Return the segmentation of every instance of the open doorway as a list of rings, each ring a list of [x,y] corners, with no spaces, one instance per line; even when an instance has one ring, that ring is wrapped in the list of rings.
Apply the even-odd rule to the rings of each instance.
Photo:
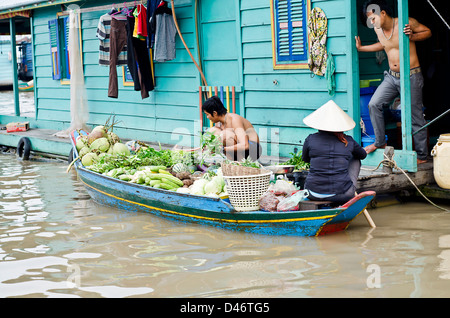
[[[427,121],[433,120],[450,108],[450,102],[446,93],[448,86],[448,75],[450,72],[450,31],[446,24],[450,24],[448,17],[450,17],[450,8],[448,5],[448,0],[430,0],[431,4],[426,0],[409,1],[409,7],[410,15],[431,29],[432,33],[432,37],[425,42],[424,45],[418,44],[417,49],[420,60],[424,78],[424,84],[423,95],[425,110],[425,116]],[[431,147],[435,144],[440,134],[449,133],[448,123],[450,119],[450,113],[440,119],[429,125],[428,129]],[[439,17],[438,13],[445,19],[447,19],[446,23]]]
[[[10,29],[10,18],[0,19],[0,115],[16,115],[15,101],[16,95],[13,89],[13,84],[15,80],[13,70],[13,63],[15,62],[17,66],[18,99],[20,114],[21,117],[35,117],[34,75],[33,72],[33,55],[30,18],[21,16],[17,16],[13,18],[15,23],[15,42],[16,40],[15,50],[16,60],[13,62],[13,56]]]
[[[416,46],[420,63],[424,78],[423,98],[425,119],[429,123],[450,108],[450,102],[444,98],[446,80],[445,76],[450,69],[450,31],[447,26],[436,13],[435,8],[443,18],[450,16],[450,10],[447,4],[448,0],[431,0],[435,10],[430,4],[428,0],[409,0],[409,16],[430,28],[432,32],[432,37],[422,42],[416,42]],[[361,116],[364,123],[362,139],[368,142],[374,141],[367,138],[371,133],[370,117],[366,108],[371,96],[384,77],[383,73],[389,69],[386,55],[384,51],[375,53],[360,53],[359,57],[361,93]],[[391,105],[387,106],[384,113],[385,119],[387,144],[397,149],[402,149],[401,126],[401,103],[399,98],[392,101]],[[445,116],[433,122],[427,127],[429,144],[428,149],[432,149],[440,134],[448,133],[447,123],[450,117],[450,113]],[[366,26],[364,19],[358,19],[358,33],[364,46],[378,41],[375,32]],[[387,0],[391,7],[393,16],[398,18],[398,0]],[[362,5],[367,0],[357,0],[358,14],[362,14]],[[364,128],[368,128],[365,135]]]

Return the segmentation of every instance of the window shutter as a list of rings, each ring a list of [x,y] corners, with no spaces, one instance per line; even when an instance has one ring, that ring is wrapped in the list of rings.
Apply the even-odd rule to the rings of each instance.
[[[50,40],[51,61],[52,65],[52,76],[54,80],[61,79],[60,53],[59,49],[60,49],[59,37],[58,26],[58,19],[56,19],[48,21],[49,34]]]
[[[278,61],[301,61],[307,59],[306,40],[306,28],[307,24],[306,19],[306,0],[275,0],[276,23],[277,39],[277,49]]]
[[[63,51],[62,58],[63,59],[62,64],[63,74],[63,78],[70,79],[70,73],[69,52],[69,16],[68,18],[67,16],[61,19],[60,18],[61,28],[59,29],[63,30],[61,39]]]

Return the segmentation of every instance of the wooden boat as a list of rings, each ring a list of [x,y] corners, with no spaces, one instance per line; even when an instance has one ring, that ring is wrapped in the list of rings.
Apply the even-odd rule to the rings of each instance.
[[[23,82],[19,83],[19,88],[18,86],[19,91],[23,92],[28,91],[33,91],[34,89],[34,83],[32,79],[31,81],[27,82]]]
[[[299,211],[275,212],[261,211],[237,212],[227,200],[211,197],[174,192],[120,180],[86,169],[78,159],[74,165],[77,171],[78,177],[93,200],[100,204],[110,206],[129,211],[137,211],[149,212],[155,215],[185,222],[216,226],[224,229],[271,235],[315,236],[344,230],[353,219],[360,213],[375,196],[375,192],[371,191],[362,193],[343,206],[329,208]],[[78,134],[75,130],[71,137],[75,159],[78,155],[75,145]]]

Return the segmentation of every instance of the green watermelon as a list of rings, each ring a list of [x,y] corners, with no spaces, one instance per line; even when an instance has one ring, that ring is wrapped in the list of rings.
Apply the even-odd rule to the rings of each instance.
[[[176,173],[188,171],[189,170],[187,166],[185,164],[181,163],[178,163],[174,165],[173,164],[172,171]]]

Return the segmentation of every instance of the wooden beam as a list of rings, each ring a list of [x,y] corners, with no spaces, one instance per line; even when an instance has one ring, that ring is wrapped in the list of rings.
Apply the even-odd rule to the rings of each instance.
[[[411,113],[411,96],[410,73],[410,44],[409,37],[403,33],[404,26],[409,23],[409,13],[408,0],[398,0],[398,27],[399,33],[400,67],[401,86],[400,93],[402,108],[401,116],[402,130],[402,150],[412,150],[412,136]]]
[[[359,124],[360,122],[360,96],[359,73],[359,65],[358,52],[355,45],[355,37],[357,34],[357,27],[358,7],[351,1],[346,1],[346,21],[348,18],[347,27],[347,31],[348,36],[346,37],[348,50],[347,59],[347,83],[348,89],[347,93],[348,107],[348,115],[356,122],[356,126],[352,131],[352,135],[357,143],[361,143],[361,129]]]
[[[15,113],[16,116],[20,116],[19,90],[18,85],[18,70],[17,65],[16,42],[16,34],[15,21],[15,17],[11,17],[13,18],[10,18],[10,28],[11,44],[13,75],[13,93],[14,97]]]

